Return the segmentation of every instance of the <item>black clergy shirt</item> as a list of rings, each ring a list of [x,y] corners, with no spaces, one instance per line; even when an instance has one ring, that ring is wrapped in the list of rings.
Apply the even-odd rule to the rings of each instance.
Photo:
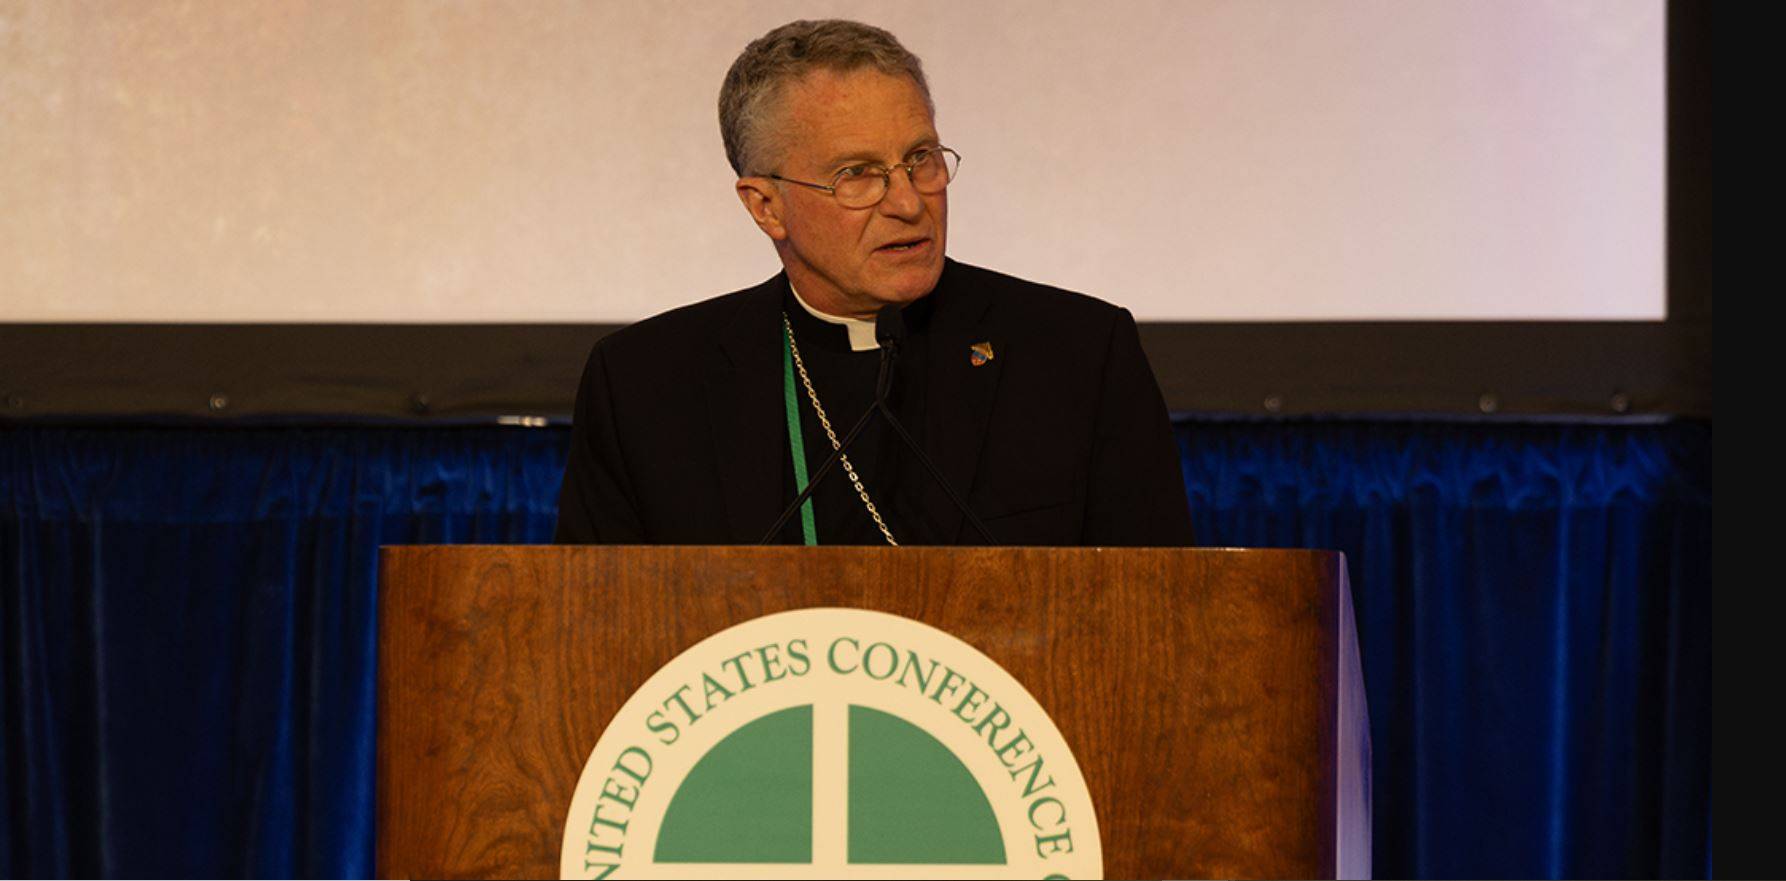
[[[892,407],[1000,545],[1189,546],[1192,530],[1176,444],[1160,392],[1128,311],[1098,299],[948,260],[934,291],[905,309],[908,334],[895,374]],[[879,353],[848,351],[847,330],[819,320],[794,303],[785,274],[756,286],[667,312],[610,334],[594,345],[580,383],[555,537],[561,543],[654,544],[746,544],[758,542],[795,495],[785,407],[783,314],[788,315],[820,398],[841,440],[872,399]],[[901,545],[983,543],[983,539],[889,430],[877,420],[850,455],[869,492]],[[828,476],[816,494],[817,537],[820,544],[885,544],[843,473]],[[807,462],[815,472],[831,450],[802,389],[797,387]],[[797,516],[773,541],[800,542]]]
[[[809,376],[840,444],[861,415],[871,407],[881,358],[880,350],[852,351],[847,328],[815,318],[788,293],[783,308]],[[882,416],[874,416],[846,453],[894,538],[903,544],[937,544],[936,526],[915,503],[929,476]],[[820,484],[813,497],[817,544],[886,544],[840,462]],[[923,443],[925,382],[924,358],[900,356],[896,362],[888,403],[910,433]],[[796,372],[794,386],[801,417],[808,478],[814,477],[833,448]],[[924,298],[902,309],[907,331],[901,352],[923,352],[926,346],[930,302]],[[797,494],[790,445],[783,439],[783,506],[791,503]],[[783,543],[803,543],[798,512],[776,539]]]

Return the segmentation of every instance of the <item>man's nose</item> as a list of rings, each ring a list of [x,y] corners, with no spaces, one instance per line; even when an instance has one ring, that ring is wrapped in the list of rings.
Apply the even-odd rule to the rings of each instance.
[[[881,213],[906,220],[912,220],[922,213],[923,208],[921,196],[916,190],[911,181],[908,170],[902,166],[893,168],[889,173],[887,180],[887,191],[878,207]]]

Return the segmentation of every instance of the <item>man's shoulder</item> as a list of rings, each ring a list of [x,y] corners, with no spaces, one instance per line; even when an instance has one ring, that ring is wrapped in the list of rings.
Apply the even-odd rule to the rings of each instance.
[[[782,276],[778,275],[760,284],[671,309],[625,326],[603,336],[597,345],[611,354],[654,353],[686,349],[707,344],[721,331],[731,326],[741,312],[753,303],[765,297],[777,299],[776,287]]]
[[[1001,324],[1081,335],[1087,333],[1108,332],[1111,323],[1128,314],[1123,307],[1088,294],[1029,280],[986,268],[952,261],[959,285],[985,292]]]
[[[1034,333],[1082,339],[1107,337],[1113,324],[1128,314],[1122,307],[1090,295],[950,259],[949,266],[950,283],[990,306],[999,326],[1019,334]],[[705,348],[757,306],[780,302],[782,278],[779,274],[760,284],[671,309],[608,333],[596,345],[611,359],[648,358],[658,363]]]

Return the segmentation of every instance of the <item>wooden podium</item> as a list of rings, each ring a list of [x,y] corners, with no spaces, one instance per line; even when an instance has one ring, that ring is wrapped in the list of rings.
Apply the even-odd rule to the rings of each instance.
[[[380,877],[556,877],[567,812],[584,763],[611,718],[641,684],[682,651],[720,630],[766,614],[812,607],[857,607],[915,619],[961,639],[1001,665],[1037,699],[1075,754],[1095,805],[1107,877],[1353,877],[1369,875],[1369,733],[1343,558],[1334,552],[1286,550],[784,547],[543,547],[425,546],[382,550],[377,750],[377,869]]]

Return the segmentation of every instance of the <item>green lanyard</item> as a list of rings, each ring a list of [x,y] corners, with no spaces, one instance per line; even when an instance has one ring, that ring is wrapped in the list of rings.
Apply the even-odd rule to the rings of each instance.
[[[784,394],[786,417],[797,492],[804,492],[808,484],[808,474],[796,387],[791,344],[785,324],[783,328]],[[813,500],[809,497],[802,507],[800,517],[804,542],[808,546],[817,546]]]

